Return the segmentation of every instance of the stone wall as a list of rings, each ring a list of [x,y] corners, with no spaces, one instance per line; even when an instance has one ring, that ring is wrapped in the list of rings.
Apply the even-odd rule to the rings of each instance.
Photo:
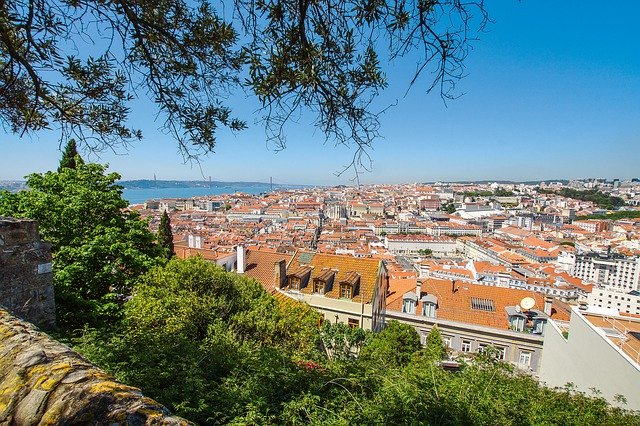
[[[0,425],[116,424],[121,425],[190,425],[186,420],[170,415],[166,408],[141,394],[140,390],[117,382],[111,377],[91,364],[69,348],[53,340],[30,324],[15,317],[0,308]]]
[[[55,328],[55,306],[52,280],[51,249],[49,244],[40,240],[37,222],[32,220],[0,217],[0,304],[12,313],[43,328]]]

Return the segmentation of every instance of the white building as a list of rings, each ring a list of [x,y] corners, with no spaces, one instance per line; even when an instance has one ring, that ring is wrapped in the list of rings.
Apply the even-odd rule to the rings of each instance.
[[[640,290],[640,257],[628,257],[616,254],[607,255],[602,254],[588,253],[590,254],[577,255],[575,261],[575,266],[571,274],[586,282],[593,283],[601,287],[627,292],[634,290]]]
[[[556,262],[557,268],[565,272],[571,273],[575,269],[576,259],[576,255],[573,253],[565,251],[561,251],[558,256]]]
[[[632,410],[640,410],[640,319],[634,318],[600,314],[591,309],[587,310],[573,307],[570,323],[568,328],[552,320],[546,325],[540,374],[540,380],[550,387],[561,387],[571,382],[577,390],[591,395],[593,389],[597,389],[606,400],[613,405]]]
[[[610,309],[614,309],[621,312],[640,315],[640,292],[636,291],[635,290],[627,293],[603,288],[594,288],[591,293],[587,296],[587,304],[591,307]]]
[[[346,206],[338,204],[328,205],[325,211],[328,217],[332,219],[337,220],[345,218],[347,218],[347,210]]]
[[[421,250],[431,250],[433,255],[445,257],[454,255],[456,251],[456,242],[453,238],[443,237],[433,237],[425,235],[387,235],[384,240],[386,248],[391,252],[395,254],[410,254],[417,253]]]

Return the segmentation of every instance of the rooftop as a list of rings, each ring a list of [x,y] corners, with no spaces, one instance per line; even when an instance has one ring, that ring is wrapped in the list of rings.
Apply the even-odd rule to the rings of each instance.
[[[593,326],[597,327],[606,334],[604,335],[637,364],[640,364],[640,318],[602,315],[582,312],[583,317],[589,321]]]

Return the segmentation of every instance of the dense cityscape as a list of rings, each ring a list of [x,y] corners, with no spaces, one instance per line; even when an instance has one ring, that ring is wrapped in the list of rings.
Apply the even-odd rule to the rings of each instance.
[[[350,186],[293,190],[254,195],[240,193],[207,197],[151,200],[131,207],[150,219],[151,229],[157,229],[163,211],[169,214],[177,257],[198,256],[259,281],[270,294],[305,302],[322,313],[326,320],[371,330],[379,329],[385,321],[397,320],[415,327],[424,344],[431,328],[437,324],[452,355],[479,353],[491,345],[498,349],[500,358],[557,387],[571,381],[585,391],[595,386],[615,405],[614,395],[625,394],[627,407],[640,408],[637,384],[640,355],[640,231],[640,181],[587,179],[532,184],[425,184]],[[586,370],[597,355],[603,363],[628,362],[603,378]],[[570,368],[561,360],[579,353],[584,363],[574,362]],[[575,329],[593,336],[566,340]],[[605,353],[587,350],[586,344],[604,346]]]
[[[13,0],[0,5],[0,425],[484,425],[640,425],[640,102],[640,57],[636,52],[640,2],[614,3],[362,0],[186,1],[94,1]]]

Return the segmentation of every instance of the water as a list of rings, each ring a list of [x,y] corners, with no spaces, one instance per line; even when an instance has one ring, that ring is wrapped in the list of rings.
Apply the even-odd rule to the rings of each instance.
[[[271,191],[271,185],[266,184],[236,185],[212,186],[211,188],[205,187],[163,188],[153,188],[135,189],[125,188],[123,191],[123,198],[131,204],[139,204],[151,199],[170,198],[182,198],[201,197],[211,195],[231,194],[238,192],[253,194],[267,193]],[[285,188],[274,186],[274,190],[283,189]],[[297,186],[291,186],[292,188]]]

